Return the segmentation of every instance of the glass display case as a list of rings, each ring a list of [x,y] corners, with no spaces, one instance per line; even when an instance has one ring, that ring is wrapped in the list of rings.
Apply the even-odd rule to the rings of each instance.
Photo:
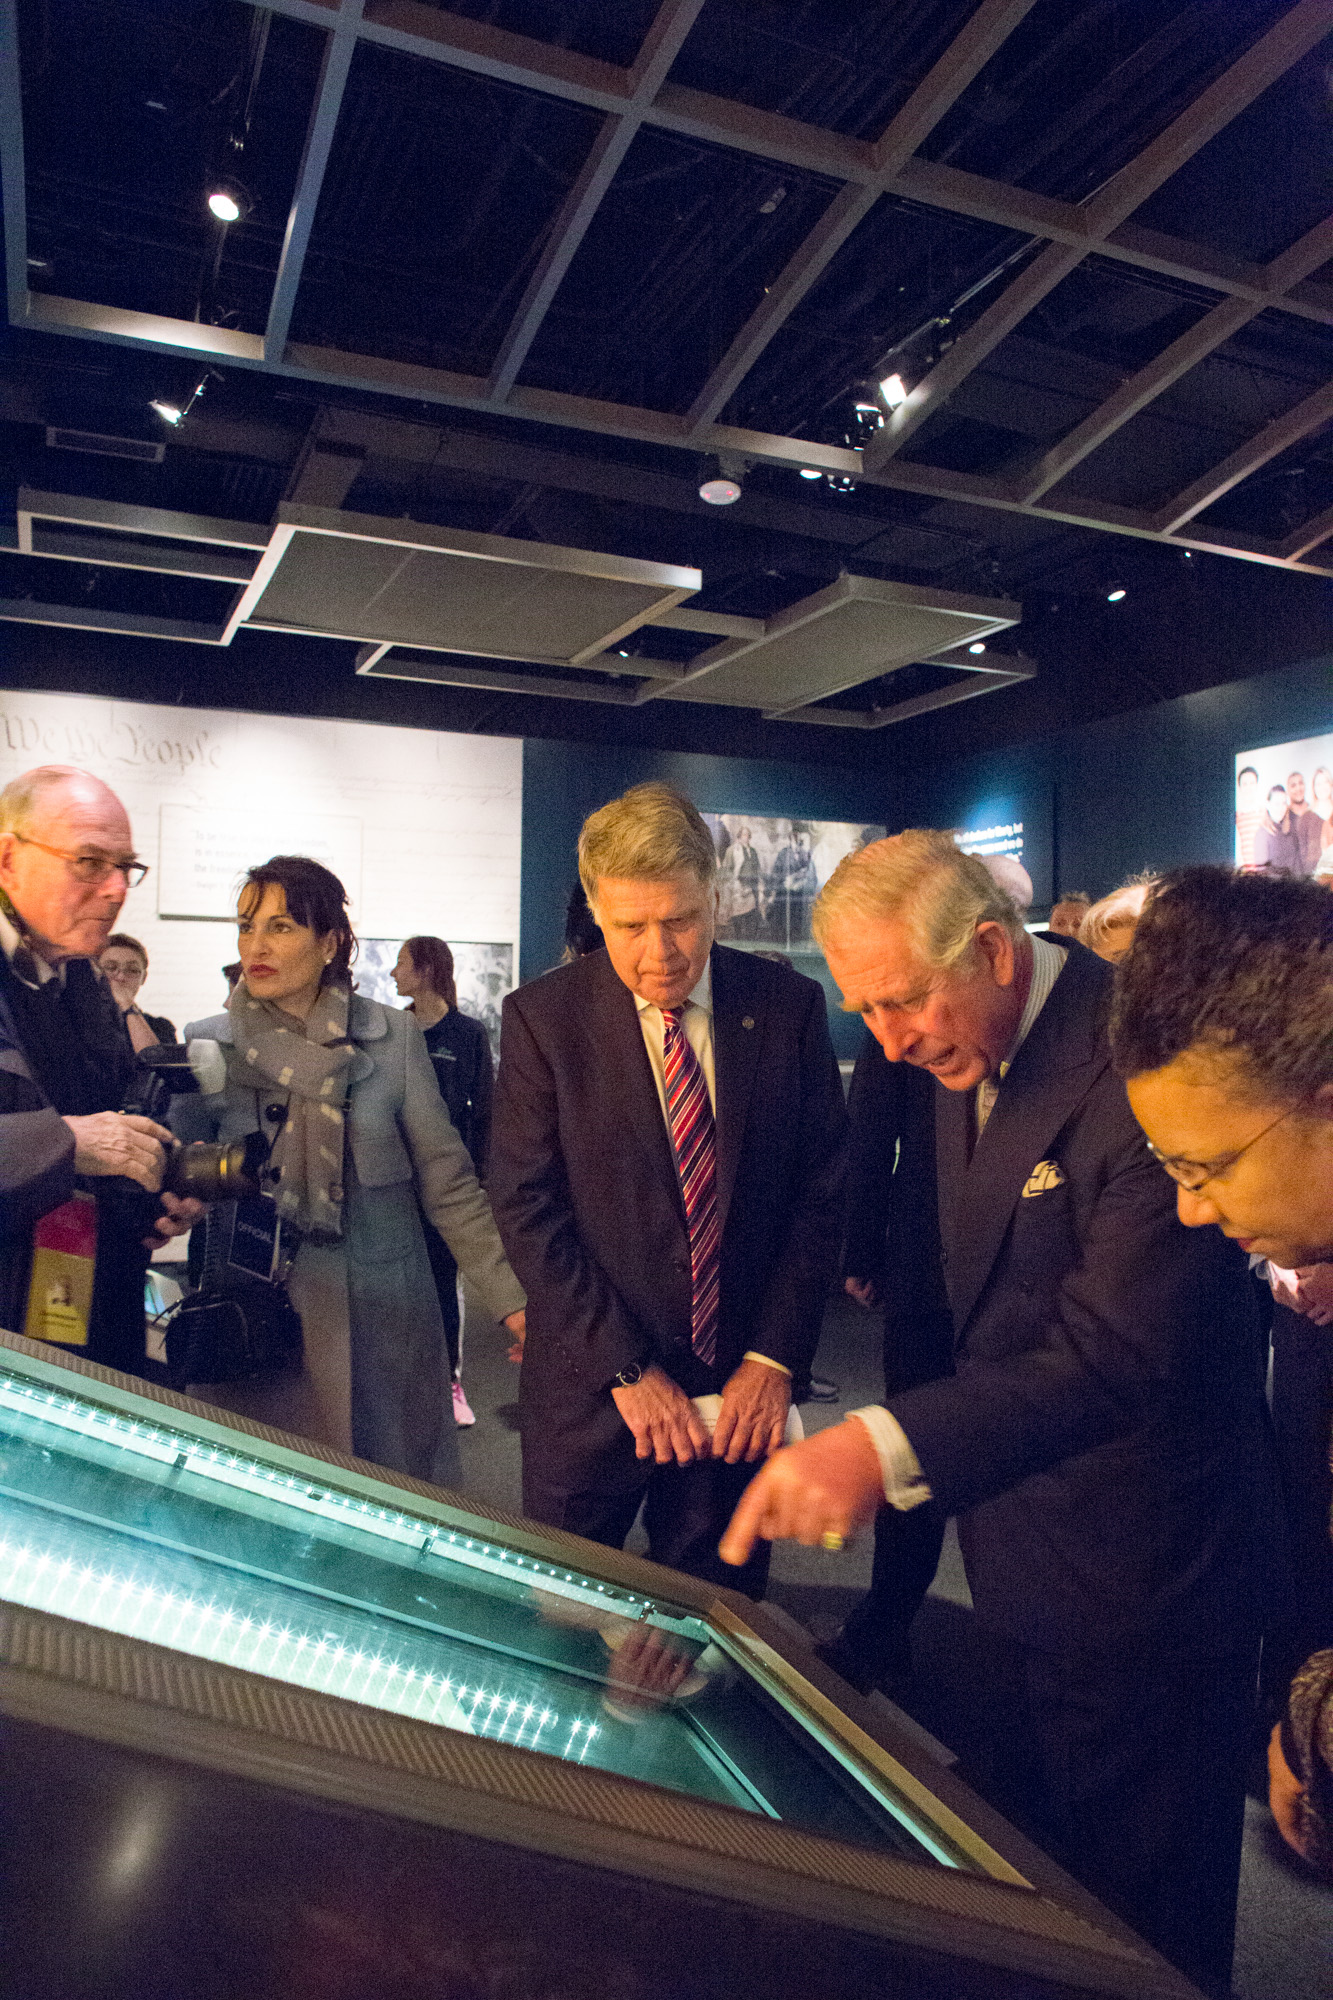
[[[19,1339],[0,1334],[0,1692],[11,1806],[3,1860],[29,1989],[82,1995],[185,1991],[184,1938],[191,1994],[467,1995],[507,1952],[505,1994],[591,1991],[750,1992],[758,1969],[773,1993],[838,1993],[852,1963],[879,1993],[1188,1995],[1187,1985],[902,1735],[858,1701],[761,1608],[597,1545],[470,1509],[465,1499],[367,1468]],[[355,1938],[363,1973],[307,1936],[310,1910],[328,1905]],[[236,1884],[264,1881],[261,1918],[238,1915]],[[441,1972],[441,1935],[473,1970]],[[514,1880],[507,1921],[493,1910],[497,1882]],[[123,1876],[107,1934],[105,1880]],[[636,1914],[595,1943],[614,1907]],[[708,1965],[695,1964],[702,1923],[711,1939]]]

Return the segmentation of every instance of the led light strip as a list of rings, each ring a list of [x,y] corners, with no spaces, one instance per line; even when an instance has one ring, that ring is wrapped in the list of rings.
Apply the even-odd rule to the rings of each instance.
[[[653,1601],[605,1584],[597,1583],[502,1547],[455,1532],[434,1537],[426,1552],[444,1561],[519,1580],[556,1595],[643,1622],[670,1628],[693,1622],[662,1613]]]
[[[267,1619],[254,1619],[214,1600],[203,1601],[185,1592],[158,1588],[140,1579],[0,1538],[0,1595],[10,1601],[288,1683],[462,1732],[495,1738],[582,1762],[600,1732],[600,1725],[577,1716],[566,1725],[555,1709],[490,1687],[400,1664],[400,1660]]]
[[[436,1558],[505,1577],[515,1577],[566,1598],[670,1629],[695,1629],[695,1620],[663,1611],[653,1601],[610,1585],[586,1581],[577,1574],[457,1531],[444,1536],[435,1525],[322,1486],[224,1446],[210,1446],[193,1437],[134,1420],[59,1392],[36,1387],[12,1376],[0,1375],[0,1405],[73,1433],[129,1451],[223,1485],[418,1550],[426,1549]]]

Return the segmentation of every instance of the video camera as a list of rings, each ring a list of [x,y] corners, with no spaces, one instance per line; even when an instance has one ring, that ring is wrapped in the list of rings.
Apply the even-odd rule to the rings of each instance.
[[[249,1198],[261,1193],[270,1144],[261,1130],[227,1143],[176,1143],[168,1153],[161,1190],[179,1196],[188,1196],[207,1204]],[[155,1044],[137,1052],[134,1074],[121,1109],[165,1124],[173,1097],[186,1094],[216,1095],[226,1084],[226,1060],[218,1042],[200,1039],[184,1044]]]

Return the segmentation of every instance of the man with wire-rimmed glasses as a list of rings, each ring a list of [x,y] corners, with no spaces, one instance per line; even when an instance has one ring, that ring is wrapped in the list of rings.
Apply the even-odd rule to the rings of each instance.
[[[132,1057],[112,995],[94,966],[129,891],[148,871],[135,854],[128,816],[115,794],[100,780],[70,766],[50,765],[27,772],[0,791],[0,1325],[73,1346],[87,1358],[141,1373],[144,1358],[142,1210],[125,1185],[158,1191],[171,1134],[147,1118],[118,1111],[129,1085]],[[199,1206],[164,1195],[156,1232],[164,1238],[188,1227]]]

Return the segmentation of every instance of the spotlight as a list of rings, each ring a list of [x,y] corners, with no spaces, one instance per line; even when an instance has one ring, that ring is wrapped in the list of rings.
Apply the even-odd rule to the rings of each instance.
[[[968,650],[969,654],[973,656],[979,656],[985,653],[986,649],[984,642],[977,641],[969,645]]]
[[[183,422],[204,392],[210,381],[222,381],[215,371],[209,370],[198,381],[187,400],[181,405],[165,399],[151,399],[149,406],[163,421],[175,429]]]
[[[1107,592],[1106,601],[1110,603],[1118,603],[1126,597],[1127,593],[1125,587],[1117,586]]]
[[[902,406],[907,400],[908,392],[901,375],[895,372],[878,383],[879,392],[887,408],[891,410]]]
[[[819,469],[808,467],[804,467],[800,469],[799,476],[803,479],[809,481],[813,481],[821,479],[823,475]]]
[[[249,216],[254,205],[247,191],[235,180],[227,179],[216,182],[206,196],[208,208],[215,219],[225,225],[230,225]]]
[[[720,453],[715,461],[716,470],[707,475],[698,488],[699,496],[708,504],[715,506],[732,505],[742,497],[742,481],[748,466],[748,461]]]

